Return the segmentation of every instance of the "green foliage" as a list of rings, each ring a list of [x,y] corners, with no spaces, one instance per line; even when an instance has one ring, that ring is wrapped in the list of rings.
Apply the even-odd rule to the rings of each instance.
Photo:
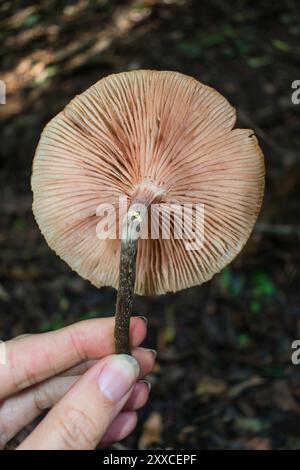
[[[177,46],[178,51],[188,58],[193,59],[195,59],[200,58],[203,52],[199,44],[195,43],[192,41],[183,40],[185,41],[180,41]]]
[[[252,49],[252,45],[251,44],[248,40],[242,39],[236,39],[234,42],[235,49],[236,53],[236,55],[241,57],[246,56],[250,53]]]
[[[195,59],[200,58],[204,56],[206,50],[214,47],[218,45],[223,44],[225,40],[225,36],[221,33],[206,33],[196,34],[194,38],[187,40],[180,41],[177,46],[178,51],[187,57],[191,59]]]
[[[230,24],[226,22],[220,30],[212,32],[198,32],[191,38],[180,41],[177,46],[178,51],[190,59],[194,59],[205,58],[207,51],[213,49],[214,54],[218,53],[227,59],[231,59],[239,57],[247,57],[254,51],[255,37],[255,29],[247,27],[240,28],[238,31]]]
[[[252,300],[250,304],[250,309],[253,314],[258,314],[261,310],[262,307],[260,302],[256,300]]]
[[[262,271],[258,271],[253,274],[251,281],[252,287],[252,294],[255,299],[261,299],[265,297],[272,296],[276,293],[276,288],[268,274]]]
[[[235,51],[233,47],[231,47],[225,46],[227,47],[223,47],[221,51],[222,56],[226,59],[233,59],[236,55]]]
[[[41,18],[40,14],[36,13],[28,16],[24,21],[24,25],[26,28],[30,28],[34,26],[39,22]]]
[[[53,319],[48,322],[43,323],[41,327],[40,328],[40,332],[54,331],[55,330],[65,327],[67,323],[64,318],[63,314],[59,313],[55,315],[54,315]],[[81,315],[78,317],[78,321],[86,320],[94,318],[99,318],[109,316],[112,314],[106,310],[105,311],[101,309],[92,309],[86,313]]]
[[[268,370],[268,374],[272,376],[273,378],[280,379],[284,377],[285,375],[285,371],[284,367],[280,366],[275,366]]]
[[[269,65],[271,62],[271,58],[266,56],[260,56],[256,57],[251,57],[247,59],[247,63],[249,67],[254,69],[259,68],[263,66]]]
[[[40,332],[42,332],[53,331],[61,328],[65,326],[65,322],[64,319],[61,314],[58,314],[54,316],[53,320],[50,321],[42,324],[40,328]]]
[[[225,41],[225,37],[221,34],[204,34],[199,38],[199,42],[202,48],[205,49],[210,48],[217,45],[221,44]]]
[[[224,35],[229,38],[235,38],[236,36],[236,32],[234,28],[229,24],[224,24],[223,29]]]
[[[39,86],[49,82],[51,79],[53,77],[59,73],[59,68],[56,66],[48,66],[50,67],[46,67],[34,80],[34,85]]]
[[[284,41],[277,39],[273,39],[271,42],[273,47],[278,50],[284,52],[289,51],[290,47],[288,43]]]
[[[244,278],[238,274],[233,272],[231,268],[227,267],[219,274],[218,278],[220,286],[223,292],[230,296],[238,296],[242,291],[244,287]]]
[[[94,318],[98,318],[107,316],[108,314],[101,309],[93,309],[84,314],[80,316],[80,320],[86,320]]]
[[[139,1],[135,1],[132,6],[132,9],[137,11],[141,11],[147,8],[148,6],[146,1],[144,0],[137,0]]]
[[[26,226],[26,221],[21,217],[17,217],[14,221],[13,225],[13,229],[16,231],[21,231],[25,230]]]
[[[269,427],[268,423],[265,422],[258,418],[242,416],[243,417],[240,417],[236,420],[235,425],[240,431],[250,433],[258,433],[263,431]]]
[[[241,348],[246,348],[250,345],[252,341],[250,336],[246,333],[243,333],[238,336],[238,346]]]

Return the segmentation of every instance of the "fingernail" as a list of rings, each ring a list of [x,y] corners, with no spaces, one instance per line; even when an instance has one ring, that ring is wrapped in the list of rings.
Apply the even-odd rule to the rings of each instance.
[[[139,382],[141,382],[145,384],[148,388],[149,393],[152,387],[152,384],[148,381],[144,379]]]
[[[154,356],[154,360],[157,356],[157,352],[156,350],[143,347],[137,347],[136,349],[140,350],[141,351],[149,352]]]
[[[124,354],[120,354],[112,357],[102,370],[99,377],[98,382],[100,390],[105,397],[110,401],[117,402],[124,397],[133,385],[137,378],[139,373],[139,365],[137,361],[134,357]]]
[[[143,320],[146,325],[148,324],[148,319],[144,316],[139,316],[139,318]]]
[[[157,351],[153,349],[149,349],[149,350],[153,355],[155,359],[157,356]]]
[[[139,351],[150,352],[152,355],[153,353],[154,359],[155,359],[157,355],[157,351],[155,351],[155,349],[144,348],[143,346],[138,346],[134,349],[138,349]]]

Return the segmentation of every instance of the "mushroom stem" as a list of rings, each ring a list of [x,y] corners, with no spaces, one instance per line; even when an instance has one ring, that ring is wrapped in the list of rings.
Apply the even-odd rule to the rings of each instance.
[[[121,242],[119,281],[119,285],[117,297],[115,320],[115,340],[116,352],[119,354],[131,354],[129,340],[130,316],[131,318],[136,272],[136,265],[137,245],[138,241],[137,236],[137,230],[140,226],[140,214],[130,207],[128,211],[124,229],[125,233]]]
[[[129,334],[130,318],[132,311],[132,307],[135,283],[136,267],[137,245],[142,222],[148,215],[148,210],[152,203],[156,202],[160,202],[162,197],[166,190],[150,181],[145,180],[138,184],[132,197],[132,201],[127,213],[123,229],[120,256],[119,283],[116,308],[115,321],[115,338],[116,352],[121,353],[130,354]]]

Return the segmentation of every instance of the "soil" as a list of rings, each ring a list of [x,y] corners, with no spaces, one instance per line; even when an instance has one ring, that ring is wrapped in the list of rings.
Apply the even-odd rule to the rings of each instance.
[[[291,0],[254,1],[194,0],[87,1],[47,0],[38,2],[14,0],[0,4],[1,76],[7,86],[6,105],[0,105],[1,166],[0,171],[1,204],[0,211],[0,339],[7,339],[20,334],[52,330],[85,318],[108,316],[114,313],[116,293],[108,287],[98,290],[69,269],[49,248],[39,232],[31,211],[30,173],[33,156],[42,128],[70,99],[107,74],[140,68],[177,70],[194,77],[223,93],[238,110],[238,126],[253,128],[264,151],[266,166],[266,191],[264,205],[257,225],[245,249],[232,264],[207,284],[174,294],[158,297],[136,297],[135,312],[149,318],[149,333],[145,344],[158,350],[157,365],[150,379],[153,384],[150,401],[140,413],[138,426],[132,436],[115,446],[119,448],[244,449],[300,449],[300,367],[291,362],[292,342],[300,336],[300,247],[300,178],[299,151],[300,107],[291,102],[292,82],[300,78],[300,45],[299,2]]]

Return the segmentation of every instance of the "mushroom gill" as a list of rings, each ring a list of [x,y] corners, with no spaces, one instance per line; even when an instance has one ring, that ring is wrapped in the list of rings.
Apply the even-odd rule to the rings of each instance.
[[[117,288],[119,279],[120,239],[99,239],[96,228],[99,222],[98,207],[104,204],[112,205],[115,209],[117,227],[119,223],[119,198],[127,196],[129,202],[142,202],[149,206],[160,203],[162,212],[172,205],[176,205],[175,212],[185,205],[202,205],[204,209],[204,231],[201,249],[186,250],[186,239],[177,239],[171,234],[170,239],[139,239],[137,252],[135,290],[138,294],[158,294],[175,291],[205,282],[227,265],[238,253],[247,241],[260,209],[264,186],[264,165],[262,152],[251,129],[233,129],[236,119],[235,110],[221,94],[192,78],[176,72],[143,70],[116,74],[104,78],[69,103],[66,108],[50,121],[42,133],[33,164],[32,187],[34,197],[33,208],[36,219],[50,247],[76,271],[98,287],[108,285]]]

